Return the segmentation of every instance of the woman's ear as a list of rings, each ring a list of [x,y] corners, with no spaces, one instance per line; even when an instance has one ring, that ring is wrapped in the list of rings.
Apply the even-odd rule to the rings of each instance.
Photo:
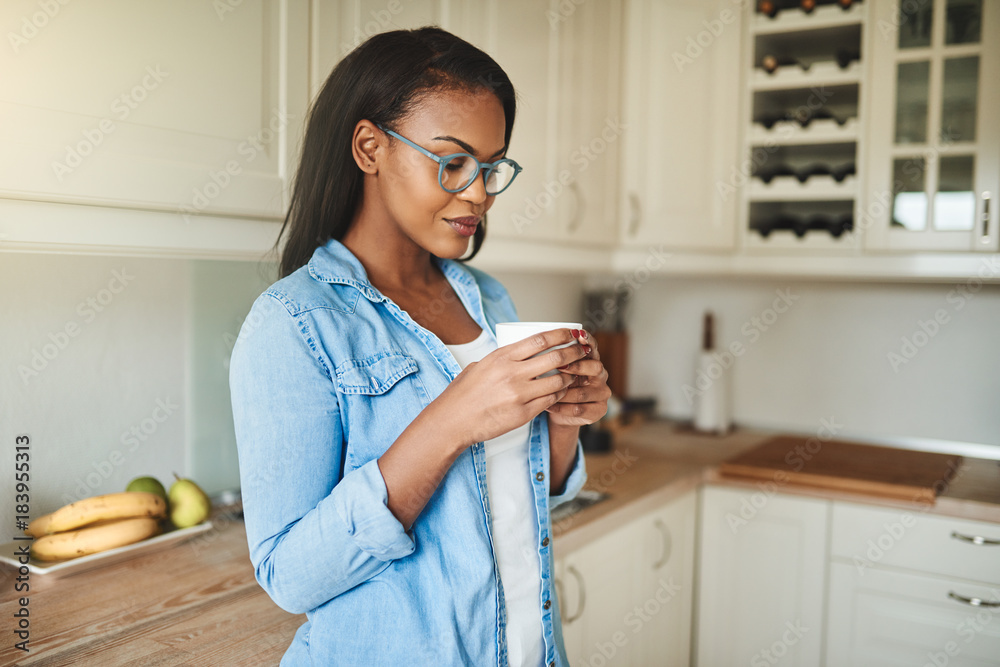
[[[378,159],[380,144],[383,134],[370,120],[361,120],[356,124],[352,140],[352,153],[356,163],[361,170],[368,174],[374,174],[378,172]]]

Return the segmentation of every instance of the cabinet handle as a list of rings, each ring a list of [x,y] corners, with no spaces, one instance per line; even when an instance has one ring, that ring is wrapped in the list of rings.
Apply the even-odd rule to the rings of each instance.
[[[584,206],[584,202],[577,181],[572,181],[568,186],[573,195],[575,204],[572,215],[568,223],[567,228],[569,232],[575,231],[579,226],[582,217],[582,213]]]
[[[672,538],[669,529],[661,519],[654,520],[654,526],[660,531],[662,540],[662,556],[653,565],[653,570],[658,570],[669,561],[672,551]]]
[[[954,531],[950,534],[952,538],[967,542],[979,546],[1000,546],[1000,540],[982,537],[978,535],[973,536],[965,535]]]
[[[983,210],[981,220],[982,224],[981,241],[983,243],[988,243],[989,239],[989,231],[990,207],[991,193],[987,191],[982,192]]]
[[[1000,608],[1000,601],[988,601],[975,597],[970,598],[959,595],[949,590],[948,596],[949,598],[970,606],[989,608]]]
[[[573,575],[577,582],[579,593],[579,601],[577,610],[574,614],[564,619],[564,622],[568,624],[573,622],[580,618],[584,611],[586,598],[585,587],[585,583],[581,574],[571,565],[567,567],[567,572]]]
[[[628,236],[634,236],[638,230],[641,220],[642,215],[641,208],[641,203],[639,197],[634,193],[629,193],[630,215],[628,227]]]

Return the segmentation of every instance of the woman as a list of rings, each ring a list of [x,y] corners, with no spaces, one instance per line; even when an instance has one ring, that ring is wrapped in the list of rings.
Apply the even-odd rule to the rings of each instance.
[[[502,69],[485,53],[439,28],[377,34],[346,57],[333,71],[312,108],[289,212],[279,280],[255,301],[233,351],[230,376],[248,540],[258,582],[281,608],[308,615],[281,664],[352,665],[566,665],[557,604],[552,582],[550,509],[575,495],[586,479],[577,429],[602,417],[610,394],[596,347],[585,331],[554,330],[497,350],[494,324],[517,318],[508,294],[496,280],[455,260],[482,246],[486,211],[521,169],[505,156],[515,117],[514,89]],[[575,340],[580,344],[534,356]]]

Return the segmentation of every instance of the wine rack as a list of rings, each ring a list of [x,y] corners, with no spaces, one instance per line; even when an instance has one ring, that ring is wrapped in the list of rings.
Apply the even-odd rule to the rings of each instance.
[[[745,118],[743,174],[746,178],[741,191],[741,225],[746,248],[799,247],[848,252],[857,251],[855,223],[857,204],[860,199],[858,166],[861,153],[864,66],[862,50],[866,5],[852,0],[763,0],[750,8],[745,53]]]

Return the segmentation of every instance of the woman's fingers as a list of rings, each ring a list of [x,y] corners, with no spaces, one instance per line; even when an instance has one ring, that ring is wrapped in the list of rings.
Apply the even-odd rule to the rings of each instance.
[[[531,358],[554,347],[574,342],[575,340],[569,329],[556,329],[536,334],[515,343],[499,348],[509,358],[516,361],[523,361]]]

